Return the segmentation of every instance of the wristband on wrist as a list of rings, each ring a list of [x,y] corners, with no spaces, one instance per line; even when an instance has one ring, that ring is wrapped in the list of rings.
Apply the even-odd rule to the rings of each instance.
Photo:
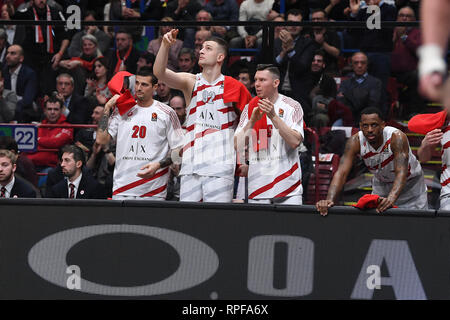
[[[420,77],[435,72],[439,73],[444,74],[446,70],[446,64],[443,58],[443,50],[438,45],[434,44],[428,44],[422,46],[418,48],[417,53],[420,59],[418,67],[419,75]]]

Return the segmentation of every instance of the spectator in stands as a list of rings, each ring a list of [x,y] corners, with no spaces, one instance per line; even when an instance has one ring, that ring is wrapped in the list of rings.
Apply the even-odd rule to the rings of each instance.
[[[185,128],[186,112],[186,105],[184,97],[180,95],[176,95],[171,98],[169,102],[169,106],[173,108],[176,113],[180,123],[183,129]]]
[[[108,198],[112,197],[113,179],[113,174],[116,160],[115,155],[115,143],[110,143],[105,145],[101,145],[95,142],[94,142],[90,156],[85,166],[91,171],[92,175],[102,187]]]
[[[282,26],[276,26],[274,29],[274,39],[279,39],[280,35],[280,31],[283,29],[286,29],[286,27]],[[285,20],[283,16],[281,15],[277,15],[279,16],[275,16],[271,21],[276,22],[285,22]]]
[[[217,36],[223,38],[225,38],[225,34],[227,33],[227,29],[225,27],[221,26],[199,26],[198,25],[197,30],[207,30],[211,31],[212,35]],[[207,11],[203,9],[197,13],[196,17],[196,21],[199,22],[209,22],[213,21],[212,15]]]
[[[86,159],[84,152],[78,147],[74,145],[67,145],[62,148],[61,166],[63,174],[67,179],[62,180],[47,190],[46,198],[89,199],[105,199],[104,189],[91,175],[88,170],[84,170]]]
[[[302,35],[301,36],[302,26],[288,26],[287,28],[280,31],[280,39],[276,39],[274,44],[276,61],[281,73],[281,80],[280,89],[283,94],[293,98],[301,104],[307,121],[307,117],[311,112],[311,105],[309,101],[309,91],[304,85],[308,80],[310,70],[315,51],[319,48],[318,43]],[[302,16],[299,10],[291,10],[287,15],[287,21],[292,22],[298,22],[302,21]]]
[[[103,31],[96,26],[85,26],[83,30],[76,33],[73,37],[68,48],[68,53],[69,57],[78,57],[82,55],[83,51],[82,49],[84,45],[82,40],[85,35],[90,35],[94,36],[97,41],[97,47],[101,53],[106,53],[109,48],[111,40],[109,36]],[[84,21],[96,21],[95,15],[96,16],[95,12],[88,11],[84,17]]]
[[[266,21],[274,3],[274,0],[246,0],[241,3],[239,10],[239,21]],[[231,48],[260,48],[262,43],[262,28],[258,26],[238,26],[238,30],[239,36],[232,39],[229,44]]]
[[[303,113],[300,104],[296,101],[279,93],[278,88],[280,81],[279,69],[270,63],[269,65],[258,65],[255,77],[255,85],[258,96],[253,98],[245,107],[241,114],[240,121],[234,136],[235,146],[241,166],[240,171],[240,176],[248,176],[248,192],[249,203],[302,205],[301,167],[298,152],[298,148],[304,137],[303,124]],[[249,165],[243,164],[246,157],[246,141],[248,141]]]
[[[49,128],[43,127],[38,128],[38,151],[34,153],[29,153],[28,156],[33,162],[39,172],[48,172],[51,167],[55,167],[58,162],[58,156],[56,151],[44,151],[41,149],[51,149],[60,148],[65,145],[71,143],[73,139],[73,129],[69,128],[51,127]],[[70,124],[66,121],[66,117],[62,113],[62,111],[64,104],[56,95],[52,95],[45,103],[44,112],[45,117],[41,124]],[[40,180],[40,186],[45,182],[45,178]]]
[[[411,27],[395,27],[393,36],[394,48],[392,52],[391,65],[391,70],[393,75],[405,88],[399,98],[400,102],[406,106],[406,117],[409,118],[413,115],[422,112],[425,107],[425,102],[418,92],[418,78],[417,69],[418,59],[416,52],[421,44],[421,36],[419,28]],[[397,21],[415,21],[415,14],[413,9],[409,6],[401,8],[398,12]]]
[[[94,128],[84,128],[79,130],[76,135],[74,140],[75,142],[74,144],[81,148],[85,153],[89,156],[92,150],[93,145],[95,141],[95,134],[93,133],[97,130]],[[104,106],[102,105],[97,105],[93,110],[91,117],[91,124],[97,125],[103,112]]]
[[[148,46],[147,51],[155,55],[156,55],[159,50],[164,34],[173,29],[173,26],[159,26],[158,38],[151,40]],[[176,43],[172,46],[169,53],[168,64],[169,69],[176,71],[178,67],[178,59],[179,53],[183,46],[183,41],[177,39]],[[170,17],[165,17],[160,21],[175,21]]]
[[[5,25],[1,28],[4,28],[6,32],[7,36],[7,42],[10,44],[14,44],[23,45],[25,37],[25,26],[21,25]],[[0,16],[1,20],[11,20],[11,17],[13,17],[16,11],[14,7],[11,3],[6,3],[1,6],[1,11]]]
[[[68,122],[74,124],[84,124],[88,123],[89,119],[89,115],[90,111],[89,102],[85,97],[78,94],[74,92],[74,81],[73,77],[68,74],[64,73],[57,76],[56,81],[57,97],[63,102],[64,106],[62,112],[65,117],[66,117]]]
[[[90,79],[88,77],[84,96],[88,98],[91,101],[93,101],[99,104],[105,104],[108,99],[112,96],[107,86],[108,81],[110,80],[109,73],[108,65],[111,66],[111,64],[108,64],[108,60],[104,57],[101,57],[95,60],[94,67],[94,73]]]
[[[116,38],[116,50],[112,49],[108,52],[106,56],[109,63],[107,66],[108,72],[107,78],[109,79],[115,74],[120,71],[127,71],[135,75],[137,68],[137,62],[139,58],[139,53],[133,46],[133,39],[131,34],[127,30],[121,29],[116,32],[115,40]]]
[[[18,145],[14,138],[10,136],[0,136],[0,149],[5,149],[10,151],[14,153],[17,157],[16,166],[16,170],[15,174],[26,180],[31,183],[36,188],[38,184],[38,179],[35,167],[33,163],[26,155],[26,153],[19,152]]]
[[[153,68],[153,66],[155,59],[155,55],[149,52],[142,52],[137,62],[137,70],[138,72],[141,68],[146,67]]]
[[[36,96],[37,92],[38,81],[35,72],[29,67],[23,63],[24,59],[23,50],[21,46],[17,45],[11,45],[8,49],[6,59],[6,66],[3,70],[4,84],[4,88],[10,90],[16,94],[18,102],[16,106],[14,120],[21,122],[30,122],[38,119],[39,115],[38,111],[34,107],[33,102]]]
[[[284,3],[285,10],[284,11],[285,13],[295,9],[296,10],[300,11],[300,13],[305,19],[310,16],[309,15],[309,2],[311,2],[312,1],[294,0],[286,0]],[[274,2],[272,9],[273,10],[279,14],[282,14],[280,6],[281,1],[278,0]]]
[[[384,115],[386,111],[380,109],[381,104],[380,101],[382,85],[380,80],[368,74],[367,70],[368,68],[368,59],[366,54],[362,52],[358,52],[353,54],[351,62],[353,71],[349,79],[344,80],[341,84],[339,88],[337,97],[339,101],[351,109],[355,120],[359,118],[360,111],[368,107],[378,108]]]
[[[43,26],[39,25],[33,26],[26,26],[26,36],[23,45],[25,56],[25,63],[31,67],[37,74],[37,78],[39,83],[39,95],[43,96],[54,91],[54,87],[56,74],[56,70],[69,44],[69,37],[63,26]],[[21,20],[29,20],[40,21],[44,20],[51,21],[61,21],[61,15],[56,9],[52,8],[47,5],[47,0],[32,0],[32,5],[23,12],[16,12],[14,19]]]
[[[211,14],[212,20],[221,21],[238,21],[239,15],[239,8],[237,2],[233,0],[210,0],[205,4],[204,9]],[[216,26],[214,32],[218,34],[223,34],[222,38],[223,37],[228,41],[237,36],[238,36],[236,27],[225,26]]]
[[[73,76],[75,83],[75,89],[77,93],[83,94],[84,92],[86,81],[88,74],[92,72],[94,64],[96,58],[102,56],[100,51],[97,45],[97,40],[92,34],[87,34],[82,37],[82,54],[78,57],[73,57],[70,59],[60,61],[59,66],[63,69],[60,71],[69,73]]]
[[[338,169],[331,182],[326,200],[317,201],[316,207],[320,214],[324,216],[328,214],[328,209],[336,204],[340,193],[345,183],[354,161],[357,156],[361,157],[368,168],[374,175],[372,182],[372,194],[380,196],[376,212],[382,212],[396,205],[400,208],[419,209],[428,209],[427,189],[420,164],[410,149],[407,136],[401,131],[393,127],[385,126],[382,113],[377,108],[366,108],[361,112],[360,131],[348,139],[342,159]]]
[[[1,28],[0,29],[0,66],[3,66],[5,62],[6,55],[7,49],[10,45],[7,40],[7,35],[5,30]]]
[[[166,14],[171,17],[176,21],[194,21],[196,15],[202,8],[201,4],[195,0],[174,0],[167,3]],[[184,39],[183,47],[193,48],[194,41],[195,37],[195,28],[186,28],[181,30],[180,36]]]
[[[370,73],[375,77],[381,80],[382,84],[381,100],[382,106],[381,110],[387,113],[387,85],[390,74],[391,58],[391,53],[393,46],[393,28],[370,29],[366,28],[352,28],[349,32],[353,37],[354,42],[360,50],[367,53],[370,65]],[[381,21],[396,21],[396,8],[392,5],[387,4],[386,1],[376,0],[371,0],[370,4],[375,5],[380,7],[380,13]],[[362,21],[367,22],[371,14],[367,13],[367,8],[361,9],[361,0],[350,0],[350,7],[351,9],[350,20]]]
[[[122,7],[122,14],[123,18],[133,20],[147,21],[149,20],[158,21],[162,19],[164,15],[165,10],[164,5],[164,1],[148,1],[144,2],[144,6],[145,7],[141,8],[141,1],[131,1],[130,8]]]
[[[4,84],[3,71],[0,71],[0,123],[6,123],[12,121],[14,118],[16,107],[17,102],[17,98],[16,94],[12,91],[4,88]]]
[[[251,93],[252,97],[256,96],[255,85],[254,81],[254,77],[249,70],[249,69],[244,68],[239,71],[238,78],[237,78],[240,82],[246,86],[247,90]]]
[[[328,4],[323,8],[329,18],[336,21],[345,20],[347,20],[350,14],[351,10],[349,6],[349,0],[330,0]]]
[[[158,82],[156,92],[157,94],[154,99],[159,101],[167,105],[169,105],[169,103],[173,96],[175,91],[169,87],[166,83],[160,80],[158,80]]]
[[[339,75],[338,65],[338,61],[337,59],[340,54],[340,41],[339,37],[336,32],[332,28],[318,27],[313,27],[310,36],[319,44],[321,49],[324,50],[325,54],[326,72],[333,75]],[[314,9],[311,14],[311,22],[325,22],[329,20],[324,10],[320,9]]]
[[[195,53],[196,59],[198,62],[200,50],[202,49],[203,44],[206,40],[207,39],[211,37],[212,35],[211,31],[207,30],[198,30],[195,34]]]
[[[19,177],[15,177],[16,165],[16,155],[12,152],[8,150],[0,149],[0,198],[36,198],[36,193],[31,186],[28,185],[26,181]]]
[[[178,59],[179,71],[184,72],[195,74],[200,73],[200,69],[197,62],[198,60],[195,55],[195,53],[193,49],[187,48],[182,48],[179,54]]]

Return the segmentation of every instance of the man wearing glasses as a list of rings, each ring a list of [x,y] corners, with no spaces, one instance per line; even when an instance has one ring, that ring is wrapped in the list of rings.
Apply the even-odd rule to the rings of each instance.
[[[301,105],[293,99],[278,93],[278,87],[280,83],[280,71],[273,65],[258,65],[255,77],[255,86],[257,97],[253,98],[244,109],[241,115],[239,124],[235,134],[235,145],[240,163],[244,163],[246,146],[248,145],[248,165],[242,165],[240,172],[243,177],[248,172],[248,192],[249,203],[301,205],[303,189],[301,182],[301,169],[297,149],[304,137],[303,124],[303,111]]]

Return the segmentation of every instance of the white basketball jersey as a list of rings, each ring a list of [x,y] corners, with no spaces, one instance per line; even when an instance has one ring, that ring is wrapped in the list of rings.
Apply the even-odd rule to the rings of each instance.
[[[223,99],[224,82],[225,77],[222,75],[212,83],[207,82],[200,73],[196,75],[196,82],[193,91],[191,101],[187,109],[186,128],[185,140],[183,146],[182,165],[180,175],[196,174],[202,176],[225,177],[233,178],[236,163],[234,145],[233,141],[234,131],[237,125],[237,116],[234,110],[232,103],[224,104]]]
[[[169,167],[158,170],[153,178],[147,179],[138,178],[137,174],[141,167],[151,162],[158,162],[165,158],[171,149],[177,148],[182,146],[183,133],[177,116],[172,108],[154,99],[154,104],[146,108],[136,105],[121,117],[116,108],[110,120],[108,132],[116,141],[116,161],[113,179],[113,195],[165,198],[167,192],[166,188],[169,176]]]
[[[442,172],[440,177],[441,189],[441,197],[445,196],[450,194],[450,137],[450,121],[443,130],[443,136],[441,140],[442,165]]]
[[[364,136],[362,131],[359,131],[360,149],[360,155],[370,172],[374,174],[374,178],[385,183],[393,183],[395,179],[394,155],[391,149],[391,140],[392,134],[399,130],[394,127],[386,126],[383,131],[383,144],[376,150],[372,147]],[[408,180],[414,177],[422,174],[422,170],[420,164],[412,152],[409,146],[409,157],[408,174],[407,178]]]
[[[249,138],[249,152],[248,193],[250,199],[268,199],[288,197],[302,194],[303,190],[301,182],[301,171],[298,150],[290,147],[274,126],[267,116],[267,126],[268,148],[256,152],[253,147],[253,139]],[[304,137],[303,122],[303,110],[298,102],[279,93],[278,98],[274,105],[276,114],[286,123],[288,127],[298,132]],[[236,131],[236,135],[243,129],[248,122],[248,103],[241,115],[240,121]],[[260,134],[267,134],[262,130]]]

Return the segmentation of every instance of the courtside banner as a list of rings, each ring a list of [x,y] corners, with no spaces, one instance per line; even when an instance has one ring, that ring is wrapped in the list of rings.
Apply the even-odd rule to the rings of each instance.
[[[320,216],[312,206],[297,207],[235,204],[224,205],[141,201],[45,200],[4,199],[0,201],[0,299],[143,299],[227,301],[232,300],[249,300],[256,301],[287,299],[450,299],[450,217],[437,215],[435,211],[408,211],[393,209],[382,215],[346,207],[333,207],[327,217]],[[187,312],[196,313],[195,304],[189,305]],[[258,312],[264,312],[261,304]]]

